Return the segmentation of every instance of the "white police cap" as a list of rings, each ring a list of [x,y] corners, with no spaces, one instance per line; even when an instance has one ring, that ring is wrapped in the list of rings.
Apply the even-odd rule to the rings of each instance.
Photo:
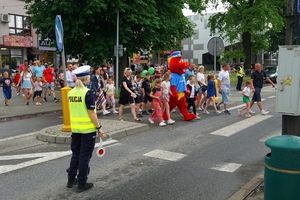
[[[71,72],[74,73],[77,77],[81,77],[85,76],[90,75],[90,68],[92,68],[88,65],[84,65],[84,66],[79,67]]]

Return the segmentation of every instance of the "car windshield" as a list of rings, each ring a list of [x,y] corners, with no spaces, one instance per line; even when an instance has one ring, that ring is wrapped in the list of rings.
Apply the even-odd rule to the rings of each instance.
[[[264,70],[265,72],[269,74],[276,73],[276,67],[266,67]]]

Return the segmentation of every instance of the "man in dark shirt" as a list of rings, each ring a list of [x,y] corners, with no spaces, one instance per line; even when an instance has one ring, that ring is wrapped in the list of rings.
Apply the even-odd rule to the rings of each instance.
[[[253,94],[254,92],[252,99],[250,103],[250,108],[252,107],[255,101],[256,101],[262,115],[265,115],[269,113],[269,111],[265,110],[262,108],[261,95],[261,89],[263,88],[263,84],[264,78],[263,80],[264,76],[266,80],[271,84],[272,84],[272,87],[275,87],[275,84],[267,77],[265,72],[261,69],[261,65],[260,63],[256,63],[255,66],[255,70],[251,75],[251,87]],[[254,111],[250,110],[250,113],[252,114],[256,113]]]
[[[147,112],[152,113],[152,98],[150,97],[151,87],[151,77],[149,71],[148,73],[147,71],[146,76],[143,82],[142,83],[143,102],[143,110],[142,114],[145,115],[149,115],[147,114],[149,113]],[[146,110],[146,106],[149,101],[149,108],[148,112]]]

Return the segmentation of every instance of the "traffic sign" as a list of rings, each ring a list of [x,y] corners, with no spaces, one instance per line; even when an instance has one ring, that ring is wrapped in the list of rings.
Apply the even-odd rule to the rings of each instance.
[[[60,15],[57,15],[55,19],[55,31],[56,41],[57,47],[59,51],[62,51],[63,47],[63,26],[62,22],[61,17]]]
[[[223,40],[219,37],[214,37],[210,39],[208,43],[207,48],[209,52],[211,55],[215,55],[216,52],[216,55],[218,55],[224,51],[224,45]]]

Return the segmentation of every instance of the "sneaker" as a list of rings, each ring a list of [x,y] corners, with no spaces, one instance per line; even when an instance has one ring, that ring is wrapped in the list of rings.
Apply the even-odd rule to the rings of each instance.
[[[71,188],[78,183],[78,179],[76,178],[69,178],[67,184],[67,188]]]
[[[104,116],[109,114],[110,112],[106,110],[104,110],[103,113]]]
[[[261,115],[267,115],[269,112],[270,111],[262,110],[261,111]]]
[[[250,109],[249,113],[251,114],[255,114],[255,112],[254,111]]]
[[[44,102],[47,102],[47,98],[45,96],[43,99]]]
[[[147,120],[151,123],[149,124],[154,124],[154,121],[150,118]]]
[[[199,107],[196,109],[202,111],[203,110],[202,107]]]
[[[54,98],[54,103],[57,103],[59,100],[60,99]]]
[[[29,102],[28,102],[24,105],[28,106],[29,104]]]
[[[140,107],[139,111],[142,112],[142,109]]]
[[[224,113],[230,115],[231,113],[227,110],[225,110]]]
[[[77,191],[78,193],[91,189],[93,187],[93,183],[86,183],[82,184],[78,184],[78,188]]]
[[[223,112],[221,111],[216,111],[216,114],[217,116],[221,114]]]
[[[118,114],[118,111],[114,110],[113,112],[114,114]]]
[[[42,104],[43,103],[39,103],[40,107]]]
[[[16,94],[18,97],[20,93],[18,92]]]
[[[197,115],[195,119],[197,120],[199,120],[202,119],[198,116]]]
[[[203,110],[204,110],[204,107],[203,106],[199,107]]]
[[[142,118],[144,116],[141,114],[137,114],[137,117]]]
[[[167,124],[170,125],[175,123],[175,121],[171,119],[169,119],[168,121],[167,119]]]
[[[203,110],[203,114],[210,114],[207,110]]]
[[[162,121],[162,122],[159,123],[159,126],[162,127],[166,126],[166,123]]]
[[[196,115],[199,116],[199,113],[196,112]]]
[[[38,104],[40,103],[36,102],[36,106],[40,105]]]
[[[172,112],[170,113],[175,113],[176,111],[176,109],[174,109],[170,111]]]
[[[145,115],[149,115],[147,111],[143,111],[142,114]]]

